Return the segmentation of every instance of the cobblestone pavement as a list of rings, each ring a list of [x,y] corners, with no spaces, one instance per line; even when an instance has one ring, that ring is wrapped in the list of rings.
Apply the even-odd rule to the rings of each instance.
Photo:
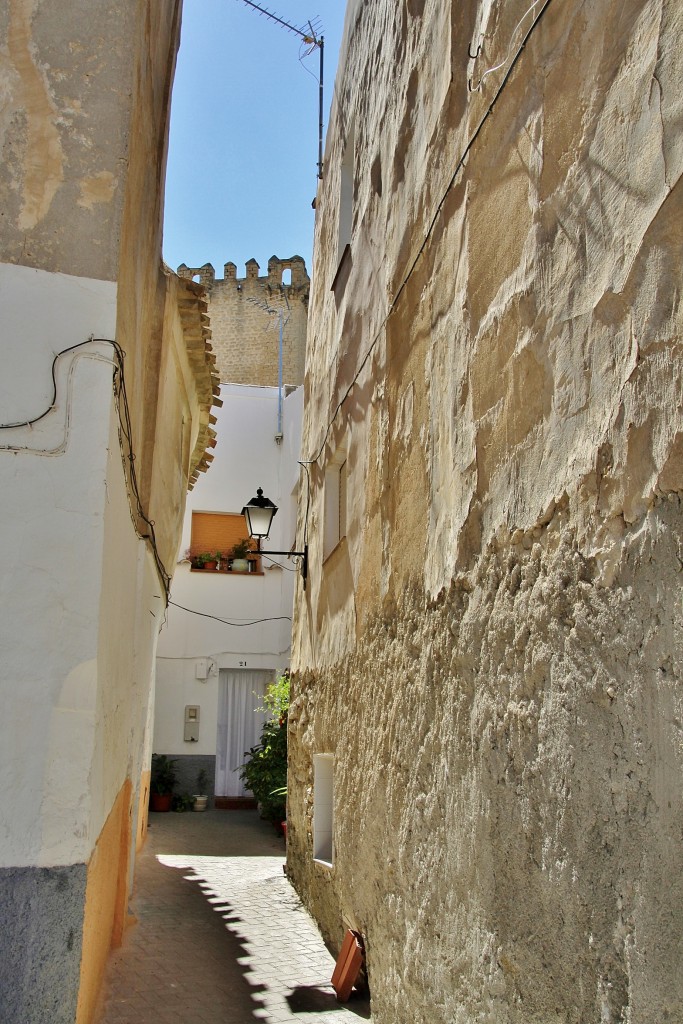
[[[355,1024],[370,1019],[369,1004],[355,993],[349,1004],[337,1004],[330,982],[334,964],[315,927],[283,873],[284,843],[254,811],[209,811],[204,813],[152,814],[146,846],[138,860],[135,891],[131,909],[138,921],[127,929],[122,948],[111,954],[99,1024],[246,1024],[257,1021],[278,1024],[295,1021],[311,1024]]]

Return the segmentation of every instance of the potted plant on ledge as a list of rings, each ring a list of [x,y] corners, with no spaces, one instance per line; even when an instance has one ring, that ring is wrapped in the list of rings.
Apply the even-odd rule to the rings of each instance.
[[[204,552],[198,553],[190,552],[191,567],[194,569],[202,569],[215,570],[217,566],[220,555],[219,553]]]
[[[150,786],[150,810],[157,812],[162,812],[171,810],[173,794],[177,776],[175,759],[170,759],[165,755],[152,754],[152,760]]]
[[[242,539],[235,543],[232,548],[230,555],[231,559],[230,567],[233,572],[249,572],[249,562],[247,556],[251,549],[251,542],[247,539]]]

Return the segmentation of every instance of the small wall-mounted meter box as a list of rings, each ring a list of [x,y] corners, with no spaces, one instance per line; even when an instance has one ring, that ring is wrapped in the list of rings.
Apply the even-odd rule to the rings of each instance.
[[[184,742],[198,742],[199,738],[200,707],[189,705],[185,707],[184,720]]]
[[[209,672],[208,659],[204,658],[199,658],[195,663],[195,677],[197,680],[204,681],[207,679]]]

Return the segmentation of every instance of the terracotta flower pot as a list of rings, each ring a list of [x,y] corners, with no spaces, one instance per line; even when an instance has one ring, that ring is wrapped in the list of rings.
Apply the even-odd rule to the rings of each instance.
[[[163,794],[151,792],[150,797],[150,809],[155,812],[166,812],[170,811],[172,802],[172,793]]]

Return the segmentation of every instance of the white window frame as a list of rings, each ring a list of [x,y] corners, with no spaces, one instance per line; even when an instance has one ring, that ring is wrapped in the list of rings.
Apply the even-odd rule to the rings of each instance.
[[[313,831],[313,859],[317,863],[330,868],[334,866],[334,755],[330,753],[313,754],[314,784]]]

